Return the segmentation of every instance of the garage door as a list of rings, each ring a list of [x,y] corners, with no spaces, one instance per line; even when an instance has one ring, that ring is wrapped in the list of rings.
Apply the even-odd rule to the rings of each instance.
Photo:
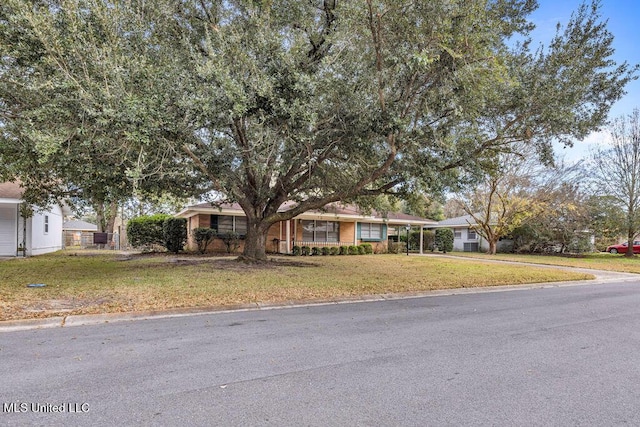
[[[15,206],[3,207],[0,206],[0,256],[15,256],[17,244],[16,241],[16,219],[17,214]]]

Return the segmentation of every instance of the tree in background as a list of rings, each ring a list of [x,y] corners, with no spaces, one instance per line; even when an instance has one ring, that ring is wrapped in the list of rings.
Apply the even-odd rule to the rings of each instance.
[[[473,219],[474,227],[480,236],[486,240],[489,246],[487,253],[496,254],[498,241],[529,221],[534,219],[544,226],[557,232],[557,226],[562,223],[571,229],[569,214],[578,214],[578,208],[565,201],[568,195],[575,190],[580,179],[580,165],[565,166],[561,161],[554,166],[545,166],[528,145],[519,144],[513,146],[513,152],[500,154],[494,159],[493,168],[476,184],[456,195],[456,199],[464,211]],[[550,215],[547,222],[541,221],[545,215]]]
[[[361,2],[283,0],[277,2],[248,0],[123,2],[6,0],[0,7],[0,102],[3,126],[0,136],[0,175],[23,178],[30,190],[70,186],[81,189],[125,186],[121,193],[128,196],[132,189],[185,191],[184,187],[214,190],[243,207],[248,225],[243,257],[253,260],[266,260],[266,237],[270,225],[336,201],[366,201],[379,194],[438,191],[456,184],[463,172],[479,175],[489,160],[518,141],[527,141],[542,157],[549,157],[553,138],[569,143],[599,127],[637,68],[612,63],[612,37],[599,17],[598,4],[582,6],[546,49],[530,50],[528,15],[535,9],[535,1],[475,0],[465,2],[368,0]],[[85,156],[92,156],[98,174],[79,174]],[[286,212],[277,211],[287,199],[296,203]],[[118,162],[110,167],[100,159],[111,156]],[[109,190],[110,198],[118,199],[121,191]],[[27,176],[37,166],[38,174]]]
[[[619,238],[621,234],[626,234],[625,229],[626,215],[619,207],[614,197],[606,195],[591,194],[586,201],[585,208],[588,213],[590,223],[589,228],[594,235],[596,248],[601,251],[605,251],[608,246],[619,243]]]
[[[595,150],[591,158],[593,164],[594,184],[599,194],[608,197],[625,216],[623,229],[628,239],[628,246],[626,256],[633,257],[633,242],[636,236],[640,231],[640,110],[634,109],[633,113],[614,120],[608,128],[608,134],[611,140],[610,146],[603,146]]]

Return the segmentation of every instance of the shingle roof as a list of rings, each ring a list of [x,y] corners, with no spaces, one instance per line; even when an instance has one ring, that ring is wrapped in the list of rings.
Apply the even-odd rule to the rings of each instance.
[[[0,198],[17,199],[21,199],[24,190],[22,188],[19,183],[15,182],[4,182],[0,184]]]
[[[437,223],[437,226],[462,226],[475,225],[476,222],[471,215],[465,215],[463,216],[446,219]]]
[[[404,221],[412,221],[428,223],[436,223],[436,221],[412,215],[401,213],[389,212],[385,215],[374,210],[369,214],[365,214],[357,207],[353,205],[345,205],[338,203],[333,203],[322,209],[312,210],[305,213],[319,214],[326,213],[338,215],[363,216],[382,218],[397,222]],[[237,203],[224,203],[219,206],[212,206],[211,203],[206,202],[187,207],[187,210],[192,209],[207,209],[231,211],[238,211],[238,213],[244,214],[241,206]],[[288,210],[296,204],[293,202],[285,202],[278,211],[283,212]]]
[[[79,220],[71,220],[63,223],[63,230],[82,230],[93,231],[97,230],[97,225],[85,221]]]

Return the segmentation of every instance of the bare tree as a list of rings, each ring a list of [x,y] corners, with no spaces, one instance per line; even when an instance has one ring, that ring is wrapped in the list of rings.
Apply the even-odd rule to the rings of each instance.
[[[499,239],[510,234],[513,230],[546,211],[550,210],[562,188],[572,187],[579,178],[580,165],[567,166],[562,161],[553,166],[544,165],[531,147],[518,143],[510,153],[502,153],[494,158],[494,167],[473,188],[458,194],[457,199],[461,208],[473,218],[475,231],[486,240],[489,246],[487,252],[495,255]]]
[[[593,165],[595,184],[598,191],[601,195],[606,195],[625,213],[624,230],[627,236],[628,244],[626,256],[633,257],[633,240],[640,230],[640,112],[637,108],[629,115],[620,117],[612,122],[607,130],[611,140],[611,145],[598,147],[592,154],[591,158]]]

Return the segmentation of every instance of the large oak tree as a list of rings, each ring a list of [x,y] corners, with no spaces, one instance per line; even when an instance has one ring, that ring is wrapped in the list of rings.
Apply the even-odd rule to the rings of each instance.
[[[182,188],[167,184],[178,179],[192,180],[240,204],[249,220],[244,255],[247,259],[265,259],[266,230],[273,224],[334,201],[363,201],[375,195],[439,189],[456,182],[460,169],[481,170],[484,156],[507,150],[514,141],[526,141],[548,157],[553,139],[569,142],[600,126],[636,68],[612,63],[612,37],[600,18],[597,4],[581,7],[548,46],[532,50],[527,35],[532,26],[526,18],[537,6],[534,0],[411,1],[407,0],[235,0],[127,1],[7,0],[0,8],[0,74],[0,112],[3,125],[0,146],[5,175],[26,178],[29,168],[38,163],[44,172],[24,181],[34,188],[44,181],[87,188],[97,180],[72,169],[80,154],[91,155],[96,135],[103,141],[96,154],[117,156],[119,168],[105,167],[103,178],[130,183],[133,188]],[[296,202],[288,212],[277,212],[287,199]],[[68,166],[57,160],[68,154]]]

